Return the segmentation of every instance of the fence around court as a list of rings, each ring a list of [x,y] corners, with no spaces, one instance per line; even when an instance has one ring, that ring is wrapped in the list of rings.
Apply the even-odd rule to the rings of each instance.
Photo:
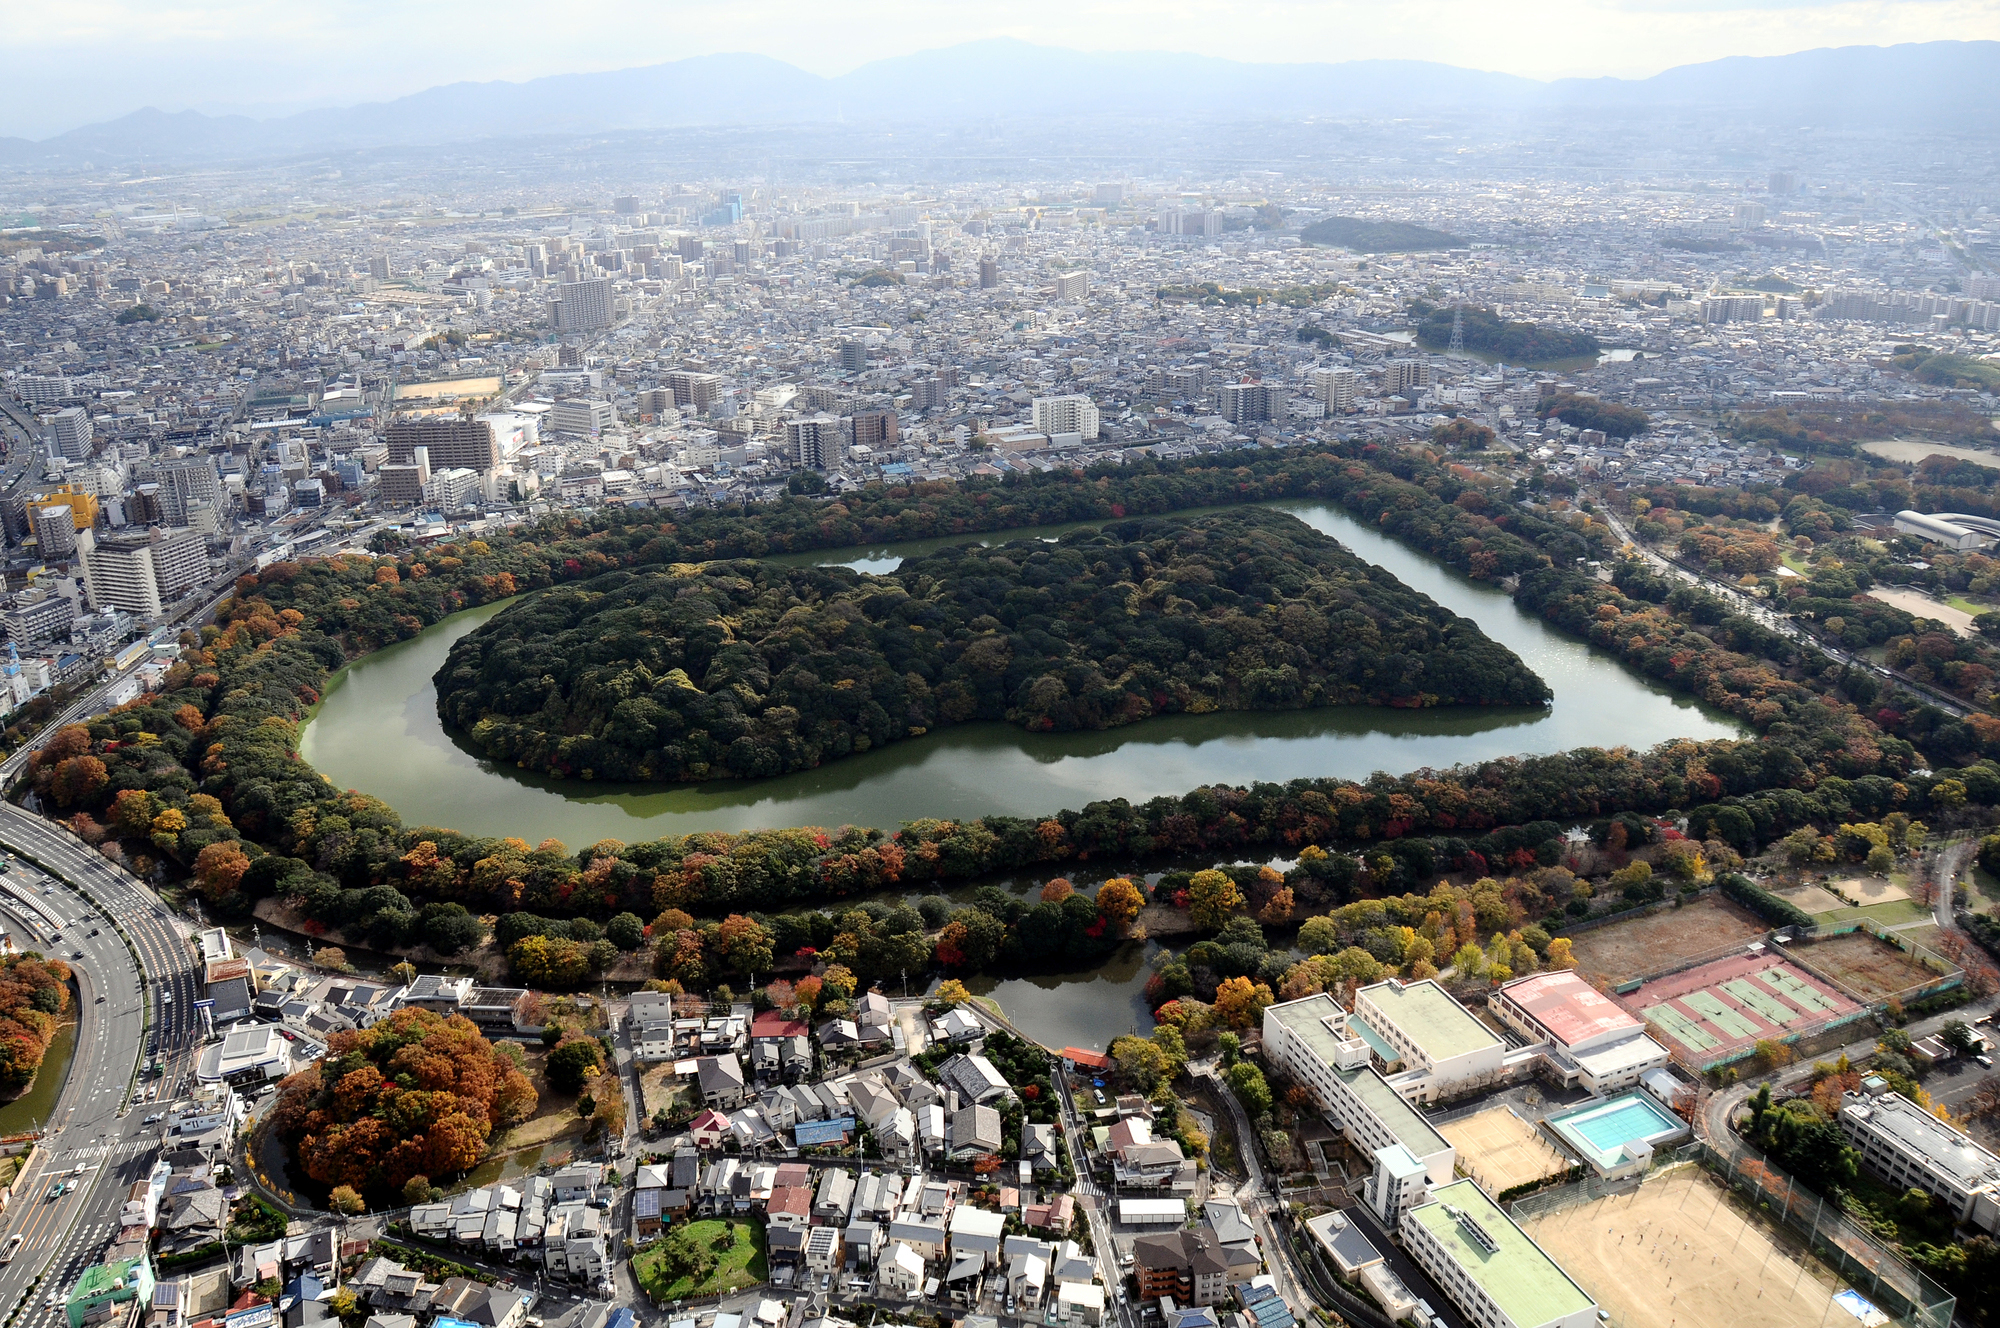
[[[1894,999],[1906,1005],[1964,984],[1964,971],[1933,951],[1870,919],[1854,919],[1808,928],[1787,929],[1794,941],[1784,951],[1797,965],[1858,1003],[1879,1007]],[[1846,984],[1823,972],[1807,959],[1814,942],[1831,939],[1859,931],[1864,932],[1902,952],[1933,974],[1933,978],[1871,1001],[1851,991]]]
[[[1740,1197],[1803,1240],[1808,1251],[1905,1328],[1951,1328],[1956,1298],[1839,1208],[1765,1160],[1728,1158],[1700,1139],[1658,1152],[1647,1179],[1658,1176],[1664,1168],[1685,1164],[1700,1166]],[[1634,1191],[1634,1180],[1606,1181],[1592,1174],[1581,1181],[1540,1191],[1506,1205],[1517,1223],[1526,1223],[1581,1205]]]

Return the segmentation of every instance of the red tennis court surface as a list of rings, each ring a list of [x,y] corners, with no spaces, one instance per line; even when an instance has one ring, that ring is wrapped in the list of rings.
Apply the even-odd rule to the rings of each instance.
[[[1665,1045],[1703,1065],[1727,1059],[1761,1040],[1783,1038],[1860,1011],[1859,1007],[1778,954],[1735,955],[1656,979],[1616,999],[1648,1022],[1650,1033]]]

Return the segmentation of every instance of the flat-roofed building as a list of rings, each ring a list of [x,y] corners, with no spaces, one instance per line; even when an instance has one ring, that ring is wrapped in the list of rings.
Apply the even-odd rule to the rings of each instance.
[[[1376,1173],[1365,1183],[1371,1206],[1406,1205],[1420,1196],[1402,1156],[1404,1152],[1422,1167],[1424,1186],[1447,1183],[1452,1176],[1456,1150],[1372,1065],[1370,1045],[1351,1031],[1350,1019],[1331,996],[1322,994],[1266,1007],[1262,1037],[1267,1061],[1281,1074],[1306,1087],[1323,1113],[1363,1155],[1376,1159]]]
[[[385,434],[390,461],[401,464],[412,463],[416,447],[426,448],[430,465],[437,470],[460,468],[481,472],[493,470],[499,463],[499,451],[493,426],[490,420],[428,417],[393,421]]]
[[[1396,1089],[1414,1101],[1434,1101],[1494,1081],[1501,1076],[1506,1049],[1504,1042],[1432,979],[1413,982],[1391,979],[1359,989],[1355,995],[1354,1023],[1362,1024],[1388,1046],[1369,1039]]]
[[[1844,1093],[1839,1118],[1843,1130],[1861,1152],[1861,1163],[1900,1194],[1918,1187],[1950,1207],[1958,1221],[1990,1231],[2000,1230],[2000,1158],[1961,1132],[1891,1089],[1881,1078],[1871,1075],[1860,1090]]]
[[[1645,1034],[1645,1024],[1569,970],[1561,970],[1526,976],[1505,984],[1489,997],[1489,1008],[1504,1023],[1534,1043],[1548,1043],[1551,1068],[1567,1083],[1580,1083],[1594,1093],[1603,1094],[1634,1085],[1648,1071],[1665,1065],[1670,1057],[1666,1049]]]
[[[1597,1307],[1591,1297],[1469,1178],[1435,1189],[1431,1201],[1405,1211],[1398,1228],[1406,1251],[1438,1284],[1477,1328],[1596,1328]]]

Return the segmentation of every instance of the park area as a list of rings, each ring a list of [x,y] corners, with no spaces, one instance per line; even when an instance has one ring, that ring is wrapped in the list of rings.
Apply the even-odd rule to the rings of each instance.
[[[1493,1197],[1567,1171],[1573,1163],[1556,1149],[1535,1126],[1502,1105],[1438,1127],[1439,1133],[1455,1147],[1460,1169],[1475,1180]]]
[[[1805,962],[1863,1001],[1876,1003],[1943,977],[1910,954],[1864,931],[1857,931],[1796,946],[1794,952]]]
[[[1772,891],[1780,897],[1811,916],[1816,924],[1822,926],[1865,919],[1885,928],[1923,922],[1931,916],[1930,906],[1912,896],[1904,883],[1879,877],[1857,876],[1828,882],[1825,886],[1808,883]]]
[[[1858,1328],[1855,1313],[1834,1299],[1847,1285],[1801,1249],[1792,1235],[1746,1207],[1706,1170],[1684,1164],[1658,1173],[1634,1190],[1528,1217],[1529,1200],[1514,1213],[1523,1228],[1608,1313],[1614,1328],[1710,1328],[1755,1324],[1762,1328]]]
[[[656,1304],[694,1298],[726,1295],[764,1282],[767,1277],[765,1232],[761,1223],[723,1219],[709,1219],[677,1224],[633,1258],[634,1274],[642,1290]]]
[[[1572,937],[1573,953],[1579,972],[1618,983],[1665,970],[1685,960],[1722,950],[1736,942],[1748,942],[1766,935],[1768,925],[1747,911],[1713,894],[1677,908],[1579,933]]]

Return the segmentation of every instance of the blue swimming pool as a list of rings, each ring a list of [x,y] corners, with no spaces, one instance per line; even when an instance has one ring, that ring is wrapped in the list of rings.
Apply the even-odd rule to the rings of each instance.
[[[1641,1093],[1632,1093],[1603,1102],[1589,1103],[1548,1118],[1547,1125],[1600,1169],[1616,1166],[1623,1160],[1624,1145],[1632,1142],[1663,1143],[1687,1131],[1683,1122]]]

